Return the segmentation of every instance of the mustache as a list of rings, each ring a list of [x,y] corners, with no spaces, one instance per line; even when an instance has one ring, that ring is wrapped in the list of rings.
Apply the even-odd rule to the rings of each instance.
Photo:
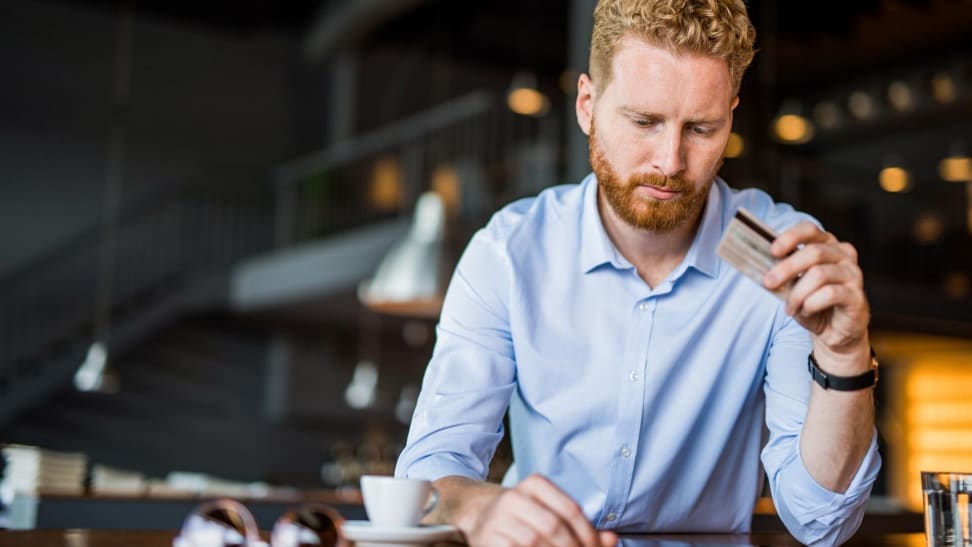
[[[670,177],[656,173],[635,173],[628,178],[628,186],[631,187],[642,185],[648,185],[675,191],[688,191],[692,189],[690,184],[684,179],[678,176]]]

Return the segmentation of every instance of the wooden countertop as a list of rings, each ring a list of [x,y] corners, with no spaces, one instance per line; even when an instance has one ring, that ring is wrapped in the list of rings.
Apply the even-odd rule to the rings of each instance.
[[[73,500],[113,500],[130,501],[134,500],[145,501],[198,501],[223,497],[229,497],[245,504],[249,502],[274,503],[289,503],[313,501],[329,504],[363,504],[359,489],[311,489],[289,490],[277,488],[270,494],[262,496],[244,496],[214,493],[198,493],[186,492],[156,493],[97,492],[88,492],[82,493],[53,489],[43,489],[33,493],[23,494],[39,498]]]
[[[0,547],[9,547],[29,545],[33,547],[170,547],[177,532],[173,530],[32,530],[28,531],[0,531]],[[695,535],[630,535],[622,536],[623,547],[686,547],[694,545],[795,546],[801,545],[785,533],[760,533],[747,535],[723,535],[717,534]],[[919,533],[894,534],[868,533],[855,536],[847,545],[879,545],[895,547],[916,547],[924,545],[924,535]]]

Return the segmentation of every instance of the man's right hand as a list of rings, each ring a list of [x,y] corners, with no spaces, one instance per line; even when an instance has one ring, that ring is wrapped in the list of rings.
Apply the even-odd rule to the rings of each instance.
[[[517,547],[540,546],[589,547],[614,547],[618,541],[615,532],[595,530],[577,504],[565,493],[541,475],[531,475],[514,487],[509,489],[460,477],[446,477],[435,482],[440,494],[440,500],[436,511],[429,515],[431,521],[456,525],[465,536],[470,547]]]

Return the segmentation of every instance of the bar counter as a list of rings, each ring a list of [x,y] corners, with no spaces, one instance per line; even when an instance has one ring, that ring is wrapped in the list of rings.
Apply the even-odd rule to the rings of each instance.
[[[214,496],[146,496],[95,494],[78,495],[46,491],[34,494],[17,493],[13,502],[8,526],[13,529],[91,529],[162,530],[178,528],[188,513],[201,502]],[[288,496],[271,496],[256,498],[233,498],[249,507],[261,529],[269,529],[284,511],[306,501],[315,501],[335,507],[347,520],[362,520],[367,519],[358,490],[342,489],[338,490],[303,490]],[[879,533],[883,534],[923,532],[923,513],[906,511],[873,497],[858,532],[864,534]],[[751,531],[762,533],[784,533],[785,529],[775,512],[771,499],[763,498],[757,503],[751,524]]]
[[[29,546],[40,547],[170,547],[177,531],[173,530],[140,531],[136,530],[75,530],[64,530],[0,531],[0,547]],[[746,535],[721,535],[717,534],[695,535],[621,535],[621,544],[625,547],[676,547],[728,545],[751,546],[796,546],[801,545],[788,535],[781,533],[757,533]],[[925,545],[922,533],[860,533],[845,545],[860,546],[918,547]]]

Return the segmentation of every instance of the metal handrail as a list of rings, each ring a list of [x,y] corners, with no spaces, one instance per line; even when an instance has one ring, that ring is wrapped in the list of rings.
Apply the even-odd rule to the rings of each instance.
[[[460,221],[475,221],[481,210],[490,210],[499,202],[535,191],[513,177],[526,178],[526,165],[539,157],[537,145],[548,145],[559,138],[559,120],[550,117],[539,119],[515,115],[503,106],[494,91],[479,90],[286,163],[274,170],[275,208],[275,245],[281,247],[367,223],[407,214],[420,194],[427,190],[437,167],[449,167],[459,174],[462,203],[458,204]],[[377,206],[369,194],[379,158],[393,159],[400,178],[398,202]],[[549,167],[542,176],[532,177],[541,184],[548,184],[557,167]],[[558,152],[550,144],[548,157],[554,158]]]
[[[265,197],[241,198],[237,190],[227,195],[212,193],[213,189],[184,183],[170,186],[129,203],[120,216],[115,265],[115,283],[112,292],[112,311],[128,310],[137,302],[172,285],[189,274],[217,267],[225,268],[238,259],[270,246],[271,211]],[[97,261],[101,243],[100,233],[95,230],[86,230],[25,266],[30,268],[8,277],[0,295],[0,372],[7,373],[14,364],[43,356],[50,346],[81,337],[90,337],[95,310],[94,289],[98,272]]]
[[[101,240],[102,234],[101,219],[95,219],[65,239],[55,244],[40,254],[27,260],[8,271],[0,274],[0,296],[15,288],[18,284],[44,270],[62,261],[64,256],[79,248],[86,247]],[[160,186],[138,197],[124,206],[120,214],[119,223],[129,222],[133,219],[156,207],[159,203],[168,199],[173,195],[183,192],[182,184]]]
[[[273,180],[277,187],[294,185],[300,181],[301,177],[367,157],[385,149],[405,143],[435,131],[490,111],[496,103],[492,93],[484,90],[479,90],[382,127],[366,134],[341,142],[283,164],[274,170]]]
[[[511,158],[522,151],[520,145],[537,137],[535,122],[514,116],[500,107],[492,92],[478,91],[283,165],[273,171],[278,239],[281,225],[287,225],[302,238],[318,237],[406,213],[409,204],[403,202],[401,211],[384,212],[371,210],[362,193],[362,176],[377,154],[397,154],[406,177],[406,196],[415,197],[435,160],[460,161],[483,179],[477,183],[495,197],[494,189],[505,184]],[[200,192],[210,190],[208,185],[191,188],[189,184],[166,185],[125,205],[119,217],[115,282],[111,298],[113,311],[127,308],[189,272],[210,268],[227,268],[231,262],[269,246],[274,212],[265,198],[246,203],[229,203],[225,195],[200,200]],[[101,234],[96,224],[0,280],[0,374],[5,374],[10,363],[23,361],[45,351],[46,346],[69,337],[87,337],[94,318],[94,291]],[[310,200],[304,182],[323,173],[327,177],[325,195]],[[255,228],[247,217],[257,217]],[[236,187],[230,196],[239,197]]]

